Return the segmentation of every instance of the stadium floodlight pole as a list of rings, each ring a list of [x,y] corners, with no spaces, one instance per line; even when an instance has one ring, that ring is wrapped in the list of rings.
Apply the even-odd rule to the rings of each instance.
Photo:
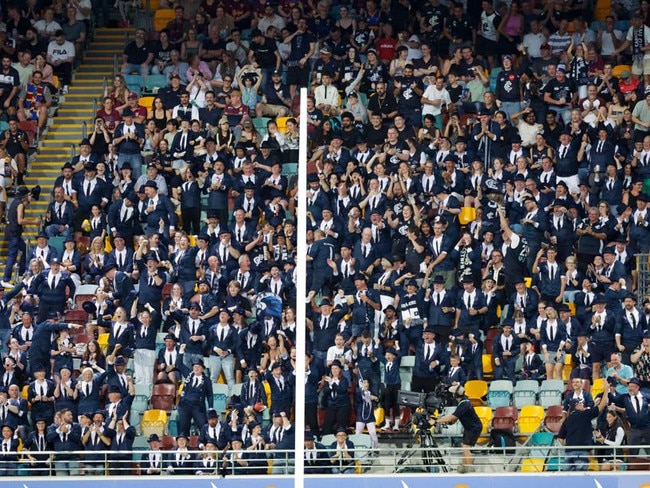
[[[307,211],[306,207],[307,199],[307,147],[308,143],[307,122],[308,115],[307,108],[308,88],[300,88],[299,158],[298,167],[298,202],[296,216],[297,245],[296,268],[296,285],[297,289],[296,312],[296,366],[294,416],[295,442],[295,457],[294,484],[295,488],[304,488],[304,465],[305,387],[306,363],[305,359],[306,347],[306,304],[305,299],[307,295],[306,282],[306,260],[307,250],[306,235]]]

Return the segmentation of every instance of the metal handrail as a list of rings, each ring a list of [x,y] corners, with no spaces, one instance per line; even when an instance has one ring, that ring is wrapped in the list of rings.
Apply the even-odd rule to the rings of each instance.
[[[650,470],[650,458],[646,458],[626,455],[628,450],[648,448],[648,446],[620,446],[613,450],[608,446],[573,446],[568,448],[560,445],[546,446],[519,446],[506,448],[509,452],[503,452],[499,448],[479,446],[473,449],[473,464],[470,471],[477,473],[529,472],[536,473],[543,471],[573,471],[575,466],[570,455],[576,451],[586,451],[589,455],[583,458],[583,469],[594,469],[593,459],[606,454],[607,461],[614,465],[624,465],[629,470]],[[402,449],[386,448],[355,448],[352,459],[342,461],[332,460],[335,451],[326,448],[328,455],[321,460],[319,474],[339,471],[343,474],[360,473],[378,474],[397,473],[402,471],[449,472],[457,471],[462,462],[463,452],[462,448],[448,446],[425,447],[417,446],[406,452]],[[149,450],[115,451],[106,450],[102,451],[38,452],[36,461],[30,461],[29,457],[32,453],[24,451],[18,453],[18,461],[5,459],[17,453],[0,453],[0,469],[10,465],[25,475],[46,471],[50,475],[54,475],[58,461],[80,461],[81,474],[125,474],[136,473],[140,475],[157,476],[168,474],[168,467],[174,462],[174,450],[160,450],[163,459],[159,471],[146,473],[142,461],[146,462]],[[249,461],[259,461],[248,474],[292,474],[294,454],[292,450],[250,451],[244,449]],[[199,471],[201,467],[197,462],[205,452],[191,449],[186,474],[193,474],[192,470]],[[236,469],[224,472],[221,468],[214,473],[231,476],[237,474]],[[225,451],[213,451],[217,460],[221,459]],[[509,465],[505,460],[516,460]],[[437,456],[441,456],[442,462],[438,462]]]

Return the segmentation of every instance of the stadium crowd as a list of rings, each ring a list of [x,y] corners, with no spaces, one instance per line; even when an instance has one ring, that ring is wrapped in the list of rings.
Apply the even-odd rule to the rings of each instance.
[[[141,474],[214,474],[224,467],[234,474],[266,473],[268,461],[294,445],[295,329],[296,260],[307,259],[308,317],[306,410],[308,472],[353,472],[354,448],[346,429],[367,430],[377,448],[375,407],[384,406],[386,431],[400,429],[400,360],[415,355],[410,390],[430,392],[441,382],[454,387],[483,377],[483,353],[492,350],[495,379],[561,379],[566,354],[574,358],[573,380],[608,378],[610,400],[630,422],[629,440],[650,442],[648,301],[637,307],[635,254],[648,252],[650,173],[650,63],[647,59],[648,2],[619,4],[603,22],[590,23],[592,12],[584,2],[442,4],[439,0],[336,3],[213,1],[173,4],[175,18],[159,33],[137,28],[78,155],[61,167],[43,223],[24,218],[35,191],[19,185],[7,212],[8,259],[4,279],[0,421],[3,426],[3,476],[50,466],[58,474],[131,472],[131,457],[122,455],[136,444],[139,415],[133,407],[139,391],[150,397],[160,383],[179,387],[175,448],[154,432],[138,467]],[[306,237],[309,255],[296,257],[296,177],[285,168],[298,167],[298,89],[308,85],[309,160],[299,164],[308,174]],[[17,58],[29,52],[33,41],[20,43],[32,20],[40,43],[49,31],[37,28],[34,9],[8,8],[7,44],[17,44]],[[126,84],[135,72],[145,85],[156,75],[165,79],[148,107],[141,104],[141,88]],[[214,410],[214,390],[224,380],[230,400],[227,412]],[[36,244],[27,250],[22,235],[25,225],[42,225]],[[337,434],[331,447],[314,443],[319,434]],[[44,15],[45,25],[62,14],[60,7]],[[108,463],[93,451],[113,450]],[[274,472],[290,469],[289,463],[275,462]]]

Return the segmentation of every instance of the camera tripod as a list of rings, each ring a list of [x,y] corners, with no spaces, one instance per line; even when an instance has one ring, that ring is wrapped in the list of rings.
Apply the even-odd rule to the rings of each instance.
[[[406,448],[406,449],[396,464],[395,473],[399,473],[406,469],[407,461],[417,453],[421,453],[421,469],[426,472],[439,471],[448,473],[449,469],[435,438],[429,429],[417,429],[413,439]],[[419,449],[413,449],[417,444],[421,445]]]

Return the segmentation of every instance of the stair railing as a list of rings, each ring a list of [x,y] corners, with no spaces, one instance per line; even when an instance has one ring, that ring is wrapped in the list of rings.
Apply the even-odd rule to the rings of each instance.
[[[70,149],[70,161],[72,161],[72,160],[76,154],[76,149],[75,144],[71,144]]]
[[[87,138],[88,131],[87,122],[85,121],[83,121],[82,126],[82,139],[83,139]]]
[[[117,54],[114,55],[113,64],[113,74],[118,73],[118,58]]]

